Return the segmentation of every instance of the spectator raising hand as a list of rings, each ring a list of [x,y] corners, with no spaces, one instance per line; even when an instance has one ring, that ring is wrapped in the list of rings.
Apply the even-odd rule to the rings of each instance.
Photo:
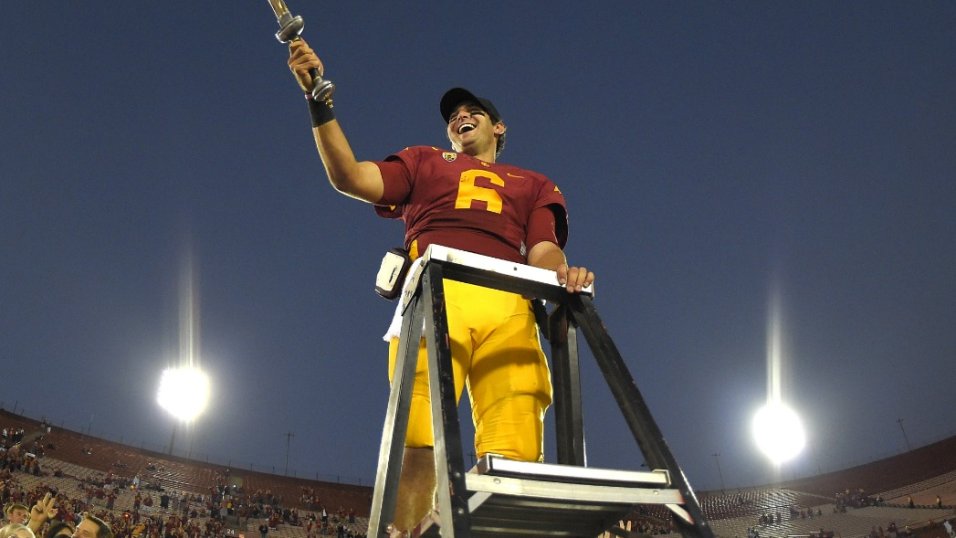
[[[54,499],[51,493],[47,492],[42,499],[38,500],[36,504],[31,508],[29,526],[34,533],[38,533],[43,524],[48,520],[53,519],[57,514],[57,510],[54,505]]]

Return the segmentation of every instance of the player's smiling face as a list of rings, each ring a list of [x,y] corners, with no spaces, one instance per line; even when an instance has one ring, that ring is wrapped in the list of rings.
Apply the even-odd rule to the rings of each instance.
[[[489,145],[493,148],[496,142],[495,134],[504,130],[504,126],[501,122],[496,123],[491,119],[487,112],[475,103],[463,103],[448,117],[447,135],[455,150],[472,155],[476,155],[487,149]]]

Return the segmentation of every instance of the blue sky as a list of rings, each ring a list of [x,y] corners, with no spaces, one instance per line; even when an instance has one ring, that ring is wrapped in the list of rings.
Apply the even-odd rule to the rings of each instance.
[[[953,42],[956,8],[951,2],[565,2],[394,2],[292,3],[337,89],[336,112],[358,157],[376,160],[410,145],[447,146],[437,100],[448,87],[462,85],[494,101],[510,129],[502,161],[543,172],[559,185],[570,203],[569,258],[598,272],[597,307],[692,485],[702,490],[720,487],[715,452],[728,487],[767,482],[774,471],[754,449],[747,429],[752,412],[767,398],[767,324],[771,293],[779,293],[784,332],[784,397],[803,415],[811,447],[781,471],[783,478],[847,467],[904,450],[907,438],[912,447],[954,434],[952,377],[956,358],[956,54]],[[312,143],[306,106],[285,65],[286,51],[272,36],[277,27],[266,2],[208,5],[174,0],[160,3],[3,3],[0,7],[0,98],[0,356],[9,376],[2,404],[74,429],[162,451],[174,425],[154,401],[161,369],[178,359],[180,268],[190,252],[195,265],[201,362],[216,381],[212,407],[177,443],[177,450],[214,461],[284,471],[286,458],[296,474],[372,483],[387,392],[384,332],[392,307],[371,291],[383,251],[401,243],[401,227],[329,188]],[[642,460],[592,363],[585,366],[586,424],[590,464],[635,469]]]

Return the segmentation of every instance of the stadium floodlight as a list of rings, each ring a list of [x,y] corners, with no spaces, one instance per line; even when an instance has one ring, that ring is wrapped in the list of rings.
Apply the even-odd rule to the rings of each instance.
[[[782,311],[780,292],[776,289],[771,292],[768,321],[767,364],[767,403],[755,413],[752,423],[752,433],[757,446],[774,464],[779,465],[795,458],[806,447],[806,437],[801,419],[795,411],[785,404],[783,396],[784,346]]]
[[[158,404],[178,420],[188,423],[196,419],[207,407],[210,397],[210,384],[208,376],[200,369],[194,366],[184,366],[173,368],[168,368],[162,373],[157,398]]]
[[[804,429],[799,416],[794,410],[781,402],[770,402],[756,412],[752,424],[752,432],[758,448],[775,464],[781,464],[791,460],[803,451],[806,445],[806,438]]]

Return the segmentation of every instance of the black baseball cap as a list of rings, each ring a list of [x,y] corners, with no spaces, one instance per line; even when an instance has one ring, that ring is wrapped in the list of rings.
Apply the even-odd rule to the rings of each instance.
[[[474,102],[479,104],[490,116],[494,122],[503,121],[500,114],[490,100],[476,96],[471,92],[463,88],[457,87],[449,90],[442,97],[440,103],[440,109],[443,121],[447,123],[449,118],[458,106],[464,102]]]

